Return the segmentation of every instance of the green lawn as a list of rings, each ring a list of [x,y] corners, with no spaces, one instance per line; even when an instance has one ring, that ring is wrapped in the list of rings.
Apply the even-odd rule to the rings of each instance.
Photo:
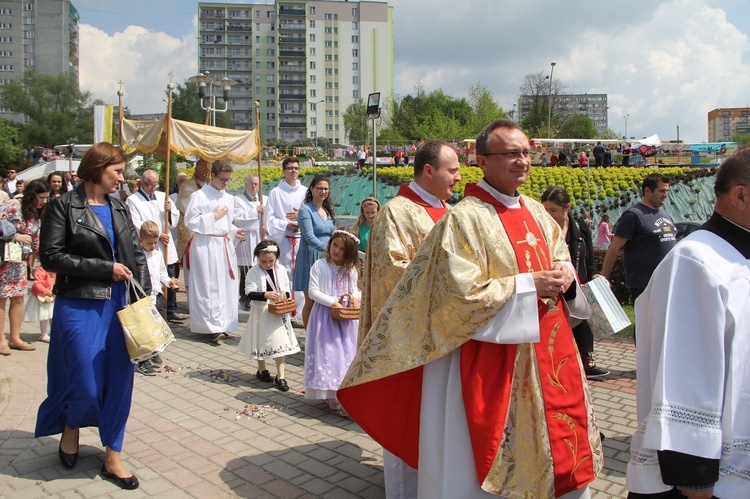
[[[634,307],[631,305],[623,305],[622,307],[629,318],[632,324],[621,331],[614,336],[614,338],[622,340],[628,340],[632,341],[634,334],[634,326],[635,320]]]

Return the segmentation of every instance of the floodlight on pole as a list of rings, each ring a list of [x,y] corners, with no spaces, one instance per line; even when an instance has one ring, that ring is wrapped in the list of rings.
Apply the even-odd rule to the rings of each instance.
[[[554,68],[557,62],[553,61],[551,63],[551,68],[549,78],[549,85],[548,108],[548,138],[552,138],[551,131],[552,100],[553,74]]]
[[[381,111],[380,106],[380,92],[368,94],[366,114],[368,118],[373,120],[373,152],[372,156],[373,160],[373,197],[377,199],[377,175],[376,171],[377,167],[376,136],[377,135],[376,128],[376,121],[380,116]]]

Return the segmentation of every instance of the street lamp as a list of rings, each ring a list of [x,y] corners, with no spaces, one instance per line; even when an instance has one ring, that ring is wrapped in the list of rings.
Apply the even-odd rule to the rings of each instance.
[[[552,98],[553,75],[554,68],[557,62],[553,61],[551,63],[551,69],[549,77],[549,88],[548,111],[548,138],[552,138],[551,133],[551,123],[552,105],[551,96]]]
[[[216,126],[216,112],[226,112],[228,109],[228,103],[230,88],[238,83],[225,77],[221,79],[214,79],[207,70],[195,76],[188,78],[188,81],[195,83],[198,87],[201,110],[205,110],[210,118],[210,126]],[[222,89],[222,96],[224,103],[223,109],[217,109],[216,104],[216,97],[213,92],[213,88],[214,84]],[[208,95],[209,103],[208,107],[204,105],[204,99]],[[206,88],[208,85],[208,94],[206,94]]]
[[[627,143],[628,138],[627,131],[629,113],[622,117],[625,119],[625,136],[624,138]]]
[[[312,102],[308,101],[313,111],[315,111],[315,137],[314,135],[316,153],[317,155],[318,141],[317,142],[318,134],[318,117],[317,106],[320,104],[325,102],[325,100],[322,100],[318,101],[314,101]]]
[[[377,198],[377,184],[376,163],[377,159],[376,144],[376,121],[380,116],[380,98],[381,94],[378,92],[376,93],[372,93],[368,95],[367,106],[366,111],[367,117],[373,121],[373,197]]]
[[[515,118],[516,103],[514,103],[513,106],[512,110],[510,113],[511,120],[515,122],[516,121]]]

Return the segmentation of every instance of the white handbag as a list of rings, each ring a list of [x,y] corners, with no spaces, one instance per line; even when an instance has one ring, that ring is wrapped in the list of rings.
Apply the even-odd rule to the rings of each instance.
[[[129,289],[131,285],[135,291],[136,296],[143,296],[135,302],[128,305],[117,313],[118,317],[123,328],[127,349],[132,363],[138,363],[149,359],[163,352],[175,339],[173,334],[167,323],[158,311],[151,296],[146,295],[140,283],[131,276],[128,281],[128,288],[126,292],[129,298]]]

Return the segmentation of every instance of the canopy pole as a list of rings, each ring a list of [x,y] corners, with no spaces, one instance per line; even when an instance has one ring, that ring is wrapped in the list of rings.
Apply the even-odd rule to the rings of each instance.
[[[169,221],[171,213],[167,208],[167,204],[170,200],[169,195],[170,188],[169,184],[170,178],[171,148],[171,134],[172,94],[174,86],[171,80],[167,87],[168,99],[166,121],[166,151],[165,172],[164,189],[165,193],[164,208],[164,228],[168,233],[170,225]],[[168,265],[168,249],[166,244],[163,256],[165,267]],[[163,295],[166,300],[167,294],[167,286],[163,285]]]
[[[262,175],[261,152],[261,148],[260,115],[259,110],[260,104],[259,100],[254,102],[255,114],[255,140],[257,151],[258,177],[259,181],[258,199],[261,206],[263,204],[263,192]],[[262,239],[265,240],[266,238],[264,227],[265,227],[265,222],[264,212],[259,213],[259,222],[260,220],[259,228]]]

